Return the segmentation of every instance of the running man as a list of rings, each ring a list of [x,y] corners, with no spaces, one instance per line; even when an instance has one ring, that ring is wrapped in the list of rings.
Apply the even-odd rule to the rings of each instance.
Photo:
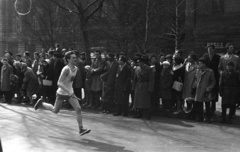
[[[67,61],[67,65],[62,69],[61,74],[58,81],[58,89],[56,93],[56,98],[54,106],[51,104],[45,102],[44,103],[42,98],[40,98],[37,102],[34,107],[35,110],[39,109],[40,106],[42,106],[46,109],[52,111],[52,112],[57,114],[60,110],[61,106],[62,107],[64,100],[68,100],[73,107],[76,112],[77,121],[79,126],[79,133],[81,136],[90,132],[92,130],[88,129],[83,129],[82,119],[81,108],[79,104],[78,99],[75,95],[73,89],[72,85],[78,69],[75,65],[76,61],[76,56],[74,52],[70,51],[65,54],[65,60]]]

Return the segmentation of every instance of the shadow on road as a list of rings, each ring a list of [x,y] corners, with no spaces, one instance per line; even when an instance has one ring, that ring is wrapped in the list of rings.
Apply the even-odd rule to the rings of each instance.
[[[49,138],[53,138],[55,139],[62,140],[75,143],[78,144],[84,145],[85,146],[92,147],[96,148],[96,151],[111,152],[132,152],[134,151],[126,150],[125,151],[125,147],[121,146],[114,145],[106,143],[105,143],[98,141],[88,139],[76,140],[64,138],[55,137],[53,136],[49,136]]]

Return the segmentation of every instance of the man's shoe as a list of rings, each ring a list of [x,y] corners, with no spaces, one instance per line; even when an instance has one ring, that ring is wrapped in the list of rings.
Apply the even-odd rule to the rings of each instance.
[[[82,129],[84,128],[80,129],[79,133],[81,137],[82,136],[86,134],[89,133],[90,133],[91,129]]]
[[[39,108],[42,104],[43,100],[41,97],[36,103],[34,106],[34,107],[35,110],[39,109]]]

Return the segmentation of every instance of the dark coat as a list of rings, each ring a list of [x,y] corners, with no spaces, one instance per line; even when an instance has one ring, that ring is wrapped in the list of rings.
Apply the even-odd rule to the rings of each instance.
[[[120,72],[120,68],[118,68],[116,81],[115,88],[115,100],[114,100],[116,104],[120,104],[125,105],[129,103],[129,95],[131,88],[131,70],[129,66],[125,65],[123,69]]]
[[[229,73],[225,72],[221,74],[220,89],[219,87],[220,93],[221,98],[222,96],[222,104],[236,104],[237,100],[238,102],[239,86],[239,76],[237,72],[233,72]]]
[[[186,66],[180,66],[179,68],[173,69],[173,74],[174,72],[173,77],[173,81],[179,81],[183,83],[184,81],[185,67]]]
[[[218,67],[220,60],[220,56],[216,54],[214,54],[211,60],[209,56],[208,54],[208,53],[204,55],[204,58],[206,58],[208,62],[208,68],[212,69],[214,73],[215,80],[216,82],[214,87],[212,91],[213,95],[214,93],[216,98],[213,101],[217,102],[218,101],[219,83],[219,79],[220,75],[219,72]]]
[[[34,72],[37,76],[37,73],[39,65],[39,61],[38,60],[34,60],[32,66],[33,73]]]
[[[48,64],[45,68],[43,65],[43,69],[42,76],[43,74],[43,79],[52,80],[53,80],[53,68],[49,65]]]
[[[213,71],[211,69],[207,68],[204,72],[200,72],[202,71],[198,69],[196,72],[196,80],[195,78],[196,90],[195,101],[202,102],[208,102],[212,100],[207,96],[208,92],[205,90],[209,89],[212,90],[215,84],[215,79]]]
[[[91,71],[87,71],[86,73],[85,82],[85,89],[84,87],[85,91],[86,92],[90,92],[91,90],[92,79],[92,75]]]
[[[103,80],[104,84],[104,89],[105,87],[103,94],[103,101],[106,102],[113,102],[114,98],[114,93],[116,77],[118,69],[119,64],[118,63],[115,59],[110,67],[110,62],[108,61],[106,65],[107,65],[107,71],[99,77]]]
[[[95,59],[93,63],[92,64],[93,73],[92,74],[92,79],[91,90],[95,92],[103,90],[102,89],[102,82],[100,78],[100,75],[104,73],[105,69],[104,69],[106,65],[106,63],[103,59],[99,58],[101,59]]]
[[[135,88],[134,103],[134,107],[137,108],[151,108],[151,92],[153,92],[154,86],[154,75],[150,67],[146,65],[141,66],[143,67],[137,67],[135,71],[133,83],[133,87]]]
[[[34,95],[34,94],[38,93],[39,89],[39,85],[37,77],[34,73],[31,68],[27,67],[26,71],[24,72],[23,87],[23,88],[27,90],[27,95],[30,96]]]
[[[53,77],[53,86],[54,88],[58,88],[58,87],[57,83],[60,76],[62,70],[65,65],[63,60],[59,58],[58,58],[55,60],[54,61]]]
[[[105,82],[105,86],[114,86],[115,84],[116,76],[118,69],[119,64],[118,63],[116,60],[114,60],[111,67],[110,68],[110,63],[109,61],[107,62],[106,67],[107,71],[103,74],[100,76],[103,81]]]
[[[160,78],[159,89],[159,97],[165,100],[171,100],[172,98],[172,92],[173,80],[172,76],[170,72],[171,72],[171,66],[170,66],[166,69],[162,69]]]
[[[78,70],[74,79],[73,86],[73,88],[83,88],[85,84],[84,85],[84,80],[86,73],[85,75],[84,63],[79,60],[78,60],[76,65],[78,68]]]
[[[190,68],[188,71],[187,71],[186,67],[185,70],[185,74],[183,88],[182,98],[185,99],[190,97],[194,98],[194,94],[192,92],[193,85],[195,76],[196,75],[197,65],[193,65],[191,70]],[[188,64],[185,65],[188,66]]]
[[[11,65],[7,64],[8,65],[3,65],[1,69],[1,91],[11,91],[10,80],[11,73],[12,75],[13,73],[13,69]]]

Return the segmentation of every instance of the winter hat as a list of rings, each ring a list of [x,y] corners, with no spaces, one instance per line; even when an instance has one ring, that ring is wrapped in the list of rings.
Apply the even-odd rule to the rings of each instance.
[[[44,62],[45,62],[49,64],[50,64],[50,59],[45,59]]]
[[[171,64],[167,61],[165,61],[161,64],[164,65],[169,65]]]

